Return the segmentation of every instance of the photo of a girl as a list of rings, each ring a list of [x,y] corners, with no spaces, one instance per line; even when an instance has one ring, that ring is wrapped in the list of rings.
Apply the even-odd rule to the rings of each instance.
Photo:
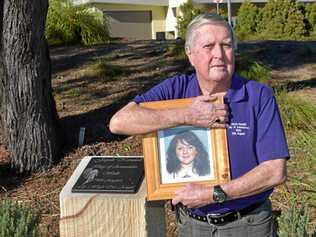
[[[165,154],[165,162],[161,162],[165,165],[165,171],[163,175],[162,180],[172,183],[173,182],[186,182],[194,180],[200,180],[206,177],[210,177],[211,173],[210,158],[207,150],[205,146],[201,141],[199,137],[193,132],[189,130],[180,131],[175,133],[170,141],[169,145],[166,145]]]

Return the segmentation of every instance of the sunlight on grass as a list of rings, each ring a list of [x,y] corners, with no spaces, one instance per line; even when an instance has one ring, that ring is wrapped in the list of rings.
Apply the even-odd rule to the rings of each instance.
[[[287,93],[286,89],[280,89],[275,92],[275,94],[278,102],[280,106],[280,110],[282,118],[286,131],[295,131],[301,129],[305,131],[310,131],[316,128],[316,108],[313,104],[308,102],[301,98],[293,96]]]
[[[308,213],[311,208],[307,206],[314,206],[316,202],[316,192],[315,188],[316,182],[316,150],[315,146],[316,142],[316,107],[310,102],[295,96],[291,95],[284,89],[278,89],[275,93],[279,106],[282,119],[287,135],[291,154],[291,158],[288,163],[288,180],[287,185],[288,189],[278,188],[278,194],[284,198],[283,202],[293,201],[290,206],[286,205],[279,220],[280,236],[308,236],[306,231],[312,232],[316,225],[311,221],[315,219],[315,215],[310,217]],[[301,197],[301,201],[295,200],[295,203],[292,196],[297,194]]]
[[[293,194],[288,201],[289,209],[286,211],[279,217],[278,222],[279,227],[278,232],[279,237],[296,237],[300,236],[303,237],[308,236],[308,230],[307,228],[309,220],[309,212],[308,205],[303,201],[298,202],[296,197]],[[301,203],[305,203],[305,204],[302,205]]]

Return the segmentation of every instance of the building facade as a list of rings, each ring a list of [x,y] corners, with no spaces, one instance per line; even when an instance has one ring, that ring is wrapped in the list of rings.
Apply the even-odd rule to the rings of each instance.
[[[72,0],[76,5],[85,4],[96,10],[101,11],[108,17],[111,37],[125,38],[129,40],[168,39],[174,39],[178,37],[177,27],[177,15],[181,14],[179,6],[188,0]],[[235,16],[243,0],[231,0],[232,11],[232,15]],[[193,3],[197,5],[212,5],[216,10],[216,5],[213,0],[193,0]],[[253,3],[258,4],[265,4],[267,1],[259,0],[252,0]],[[316,0],[304,0],[303,2],[315,2]],[[222,0],[222,4],[227,4],[227,0]]]

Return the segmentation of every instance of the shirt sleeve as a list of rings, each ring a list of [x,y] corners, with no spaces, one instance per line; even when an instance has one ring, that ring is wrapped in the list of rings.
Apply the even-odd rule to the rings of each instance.
[[[277,159],[282,158],[289,158],[289,154],[288,147],[283,126],[280,115],[277,103],[275,98],[272,93],[265,99],[260,107],[257,122],[257,132],[256,149],[258,161],[260,163],[269,160]]]

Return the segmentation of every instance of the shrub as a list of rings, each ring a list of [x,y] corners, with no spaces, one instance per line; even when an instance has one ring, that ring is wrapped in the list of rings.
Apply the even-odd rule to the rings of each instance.
[[[309,32],[310,35],[312,36],[316,36],[316,4],[314,3],[312,4],[306,4],[305,7],[305,18],[308,24]]]
[[[192,0],[187,0],[189,1],[179,6],[181,14],[180,16],[177,16],[177,24],[178,34],[180,38],[185,39],[186,30],[189,23],[198,15],[202,13],[202,10],[194,6]]]
[[[304,22],[304,16],[299,9],[295,2],[290,2],[290,5],[286,23],[284,26],[284,37],[288,39],[296,39],[294,40],[300,39],[304,36],[306,35],[306,30]]]
[[[39,223],[39,215],[32,213],[31,209],[21,204],[18,204],[8,199],[0,200],[0,237],[36,237],[41,236],[38,225]]]
[[[174,56],[179,59],[186,59],[185,47],[184,46],[184,41],[177,40],[175,44],[171,44],[166,46],[166,51],[165,56]]]
[[[267,4],[259,11],[261,11],[256,31],[260,33],[261,38],[270,39],[299,39],[303,37],[306,33],[304,21],[304,17],[299,8],[294,1],[290,0],[268,0]]]
[[[309,217],[309,211],[308,206],[304,203],[315,203],[316,199],[315,193],[313,192],[315,184],[315,176],[310,175],[315,164],[316,150],[315,146],[316,138],[315,130],[316,128],[316,108],[314,104],[288,93],[288,88],[282,87],[275,89],[275,93],[279,106],[282,119],[285,129],[288,134],[288,139],[292,158],[289,164],[289,176],[290,180],[289,185],[293,190],[298,190],[300,200],[296,200],[297,196],[292,192],[288,199],[289,201],[288,209],[284,211],[278,221],[279,226],[278,233],[280,237],[312,236],[316,236],[316,232],[312,235],[311,235],[313,223]]]
[[[316,120],[316,109],[314,105],[310,103],[308,103],[304,100],[298,97],[296,97],[288,93],[286,89],[282,88],[280,89],[276,89],[275,94],[277,100],[279,104],[282,120],[287,131],[299,131],[299,130],[308,132],[315,130],[316,123],[315,118]]]
[[[89,9],[85,6],[74,6],[70,0],[50,0],[46,23],[45,35],[50,45],[72,44],[81,43],[85,45],[89,45],[108,42],[109,38],[108,25],[106,20],[103,16],[103,12],[98,12],[97,10]]]
[[[194,5],[192,0],[189,0],[185,3],[184,3],[179,7],[180,15],[177,16],[177,21],[178,37],[185,40],[185,36],[188,24],[194,19],[197,15],[205,13],[216,13],[216,8],[211,7],[208,5],[198,6]],[[223,18],[227,20],[228,16],[226,8],[221,8],[220,6],[219,11],[219,13]],[[223,5],[225,4],[221,4],[219,5]]]
[[[269,80],[271,79],[271,68],[268,66],[264,65],[261,63],[254,60],[247,54],[240,54],[237,59],[236,62],[236,72],[241,76],[246,78],[250,80],[254,80],[260,82],[264,84],[269,84]]]
[[[256,62],[251,62],[253,63],[250,63],[249,67],[247,70],[243,70],[239,72],[240,75],[248,79],[253,80],[260,82],[264,84],[269,84],[269,80],[271,79],[271,69],[268,67],[260,63]]]
[[[90,72],[91,75],[96,77],[104,81],[110,80],[114,80],[116,77],[125,75],[129,72],[128,71],[127,69],[120,66],[109,63],[109,60],[105,57],[103,58],[102,58],[93,63],[89,68]]]
[[[309,213],[307,205],[302,205],[300,206],[296,199],[292,197],[290,200],[290,206],[288,210],[283,213],[282,214],[279,218],[278,221],[278,227],[279,225],[278,233],[279,237],[295,237],[299,236],[302,237],[307,237],[308,235],[308,231]]]
[[[257,20],[258,13],[259,11],[257,7],[248,0],[247,0],[242,3],[242,4],[238,11],[237,17],[236,22],[237,20],[236,29],[235,27],[236,34],[239,40],[250,39],[256,32]]]

